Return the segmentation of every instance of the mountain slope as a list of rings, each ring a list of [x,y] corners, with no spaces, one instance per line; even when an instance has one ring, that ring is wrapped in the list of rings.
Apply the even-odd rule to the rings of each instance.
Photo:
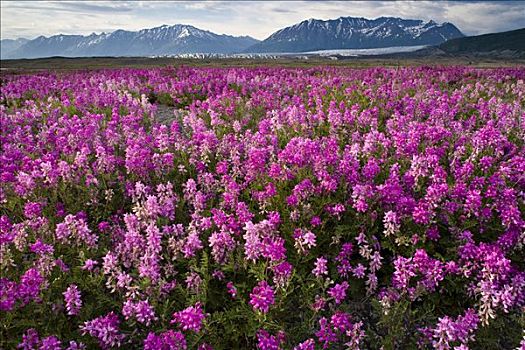
[[[525,28],[504,32],[487,34],[475,36],[454,39],[447,41],[439,46],[439,48],[447,53],[453,54],[462,53],[501,51],[505,50],[525,52]]]
[[[258,42],[257,40],[247,36],[237,37],[226,35],[220,35],[188,25],[177,24],[172,26],[165,25],[149,29],[145,29],[135,32],[131,31],[119,30],[110,33],[92,34],[88,36],[76,35],[57,35],[49,37],[41,36],[24,44],[7,54],[5,58],[32,58],[58,56],[71,57],[116,56],[138,56],[165,55],[185,53],[229,53],[240,52]]]
[[[246,52],[256,53],[261,52],[299,52],[334,49],[361,49],[400,46],[431,45],[438,45],[449,39],[465,36],[452,24],[447,22],[440,24],[433,21],[410,20],[390,17],[382,17],[372,20],[363,18],[343,17],[332,20],[320,20],[310,19],[280,30],[274,33],[266,39],[247,49]]]
[[[29,41],[29,40],[24,38],[21,38],[17,39],[4,39],[0,40],[0,58],[2,58],[6,57],[12,52],[17,49],[21,46]]]

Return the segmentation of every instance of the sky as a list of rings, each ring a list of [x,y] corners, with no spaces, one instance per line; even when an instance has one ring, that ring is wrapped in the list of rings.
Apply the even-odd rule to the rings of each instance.
[[[432,19],[438,22],[452,22],[466,35],[472,35],[516,29],[525,27],[525,1],[207,1],[27,1],[14,1],[0,0],[0,35],[2,39],[23,37],[31,39],[41,35],[49,36],[57,34],[77,34],[88,35],[92,33],[110,32],[117,29],[136,30],[155,27],[165,24],[188,24],[220,34],[241,35],[248,35],[262,40],[277,30],[309,18],[324,19],[334,19],[343,16],[374,18],[385,16],[428,20]]]

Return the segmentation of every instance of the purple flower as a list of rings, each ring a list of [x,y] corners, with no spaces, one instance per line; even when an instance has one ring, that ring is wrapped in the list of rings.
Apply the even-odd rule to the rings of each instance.
[[[323,345],[323,349],[326,349],[332,344],[338,341],[338,335],[335,330],[331,327],[328,321],[325,317],[324,317],[319,320],[320,329],[314,334],[317,336],[319,343],[320,341]]]
[[[320,225],[321,225],[322,220],[321,222],[321,219],[317,216],[313,216],[310,222],[310,224],[315,227],[316,227]]]
[[[353,251],[353,247],[352,243],[347,243],[342,244],[341,250],[334,260],[336,260],[338,264],[337,269],[340,275],[344,277],[348,277],[349,273],[351,273],[353,269],[350,263],[351,256]]]
[[[325,298],[322,297],[318,295],[316,295],[314,303],[311,306],[312,309],[317,312],[325,308],[326,302]]]
[[[209,238],[209,245],[212,249],[211,253],[214,259],[217,263],[222,264],[226,263],[227,258],[229,253],[235,248],[235,241],[229,233],[225,232],[213,232]]]
[[[94,260],[90,259],[87,259],[84,264],[82,268],[83,270],[92,271],[93,271],[98,264],[98,262]]]
[[[237,295],[237,289],[232,281],[229,281],[227,284],[227,288],[228,292],[231,296],[233,298],[235,298]]]
[[[458,342],[465,346],[470,341],[474,339],[473,332],[477,329],[480,319],[473,309],[468,309],[463,316],[460,316],[455,320],[447,316],[440,318],[436,327],[432,331],[432,344],[435,349],[442,350],[447,350],[453,348],[450,343],[454,343]]]
[[[185,337],[181,332],[170,330],[160,334],[161,335],[157,335],[151,331],[145,339],[143,349],[146,350],[187,350],[187,345]]]
[[[323,257],[318,257],[315,263],[315,267],[312,271],[312,272],[315,276],[319,278],[320,277],[323,275],[327,275],[328,273],[327,264],[328,260]]]
[[[201,284],[203,283],[202,279],[198,273],[194,272],[190,272],[187,274],[186,281],[185,279],[187,289],[193,293],[199,293]]]
[[[289,262],[285,261],[282,262],[272,267],[272,270],[274,274],[273,280],[276,285],[279,286],[285,286],[288,282],[289,278],[290,278],[292,273],[293,267]]]
[[[279,332],[277,336],[271,335],[265,329],[260,329],[257,333],[257,349],[262,350],[281,350],[280,344],[285,341],[283,332]]]
[[[44,283],[44,279],[40,273],[35,268],[31,268],[25,272],[21,278],[18,288],[17,297],[21,300],[24,305],[28,303],[33,300],[37,300],[41,288],[43,283]]]
[[[66,350],[86,350],[87,348],[85,344],[81,342],[77,343],[76,341],[70,341],[68,347],[67,346]]]
[[[358,264],[353,270],[353,275],[357,278],[362,278],[365,276],[366,268],[362,264]]]
[[[75,284],[71,284],[63,293],[67,311],[67,315],[78,315],[79,311],[82,306],[81,294],[78,288]]]
[[[18,344],[17,348],[20,349],[26,350],[30,350],[37,349],[38,346],[40,342],[39,334],[38,333],[35,329],[31,328],[27,329],[22,337],[22,342]]]
[[[256,311],[260,311],[264,313],[268,312],[271,305],[275,304],[274,293],[273,287],[269,286],[267,282],[263,280],[264,281],[260,281],[256,287],[254,287],[252,293],[250,293],[250,303]]]
[[[415,222],[419,224],[427,224],[430,222],[431,212],[429,211],[427,203],[420,203],[414,210],[412,215],[414,222]]]
[[[212,274],[212,277],[220,281],[224,279],[225,277],[225,275],[223,271],[219,270],[214,270]]]
[[[307,254],[310,249],[316,246],[316,238],[315,234],[308,230],[296,229],[294,232],[293,237],[295,241],[294,245],[298,252],[302,254]]]
[[[6,278],[0,278],[0,311],[11,311],[14,307],[18,297],[18,284]]]
[[[30,246],[30,250],[36,254],[39,255],[52,255],[54,252],[54,247],[51,245],[43,243],[44,242],[40,239],[36,239],[38,240]]]
[[[98,339],[100,346],[105,349],[113,347],[120,347],[126,335],[120,333],[119,327],[120,321],[115,313],[111,312],[106,315],[96,318],[90,321],[86,321],[80,328],[83,335],[88,334]]]
[[[24,215],[28,218],[35,218],[42,215],[42,211],[43,207],[42,203],[31,202],[27,202],[24,206]]]
[[[336,311],[331,317],[329,321],[324,317],[319,320],[320,329],[315,333],[319,340],[323,345],[323,349],[335,347],[334,345],[342,341],[346,341],[346,345],[348,349],[358,350],[360,342],[364,335],[361,322],[354,324],[351,323],[350,315],[341,311]]]
[[[72,243],[78,246],[85,244],[90,248],[94,248],[96,246],[98,239],[97,235],[88,228],[86,220],[81,215],[77,214],[76,216],[72,215],[67,215],[62,223],[57,225],[55,233],[57,240],[65,244],[69,244]]]
[[[346,335],[349,339],[345,344],[346,348],[350,350],[360,350],[361,348],[360,344],[362,340],[365,336],[365,332],[362,328],[363,324],[363,322],[359,322],[354,324],[347,330],[346,331]]]
[[[346,290],[347,290],[349,286],[348,282],[345,281],[340,284],[337,284],[333,287],[329,289],[328,294],[335,300],[336,304],[340,304],[346,297]]]
[[[299,344],[292,349],[294,350],[315,350],[315,343],[314,339],[311,338]]]
[[[53,336],[48,336],[50,337],[43,338],[41,342],[41,344],[39,348],[41,350],[62,350],[61,342],[60,341],[57,337]]]
[[[194,256],[195,256],[196,252],[202,249],[203,247],[202,243],[197,232],[191,232],[187,237],[185,241],[185,243],[182,250],[183,253],[185,258],[190,258]]]
[[[400,222],[398,217],[396,213],[392,211],[389,211],[385,213],[383,221],[384,227],[384,232],[383,232],[385,236],[388,236],[396,234],[399,231],[400,227]]]
[[[392,283],[393,287],[402,290],[408,290],[413,298],[414,296],[412,291],[409,287],[411,279],[419,274],[422,276],[421,280],[417,282],[417,285],[424,288],[424,290],[433,291],[439,283],[439,282],[443,280],[447,271],[446,265],[439,261],[428,256],[425,250],[421,249],[418,249],[412,258],[397,257],[394,263],[395,270],[392,277]]]
[[[372,254],[370,264],[370,270],[373,272],[375,272],[381,268],[382,264],[382,256],[381,256],[379,251],[377,251]]]
[[[97,227],[100,232],[107,232],[109,230],[110,226],[110,224],[108,222],[104,221],[102,222],[100,222]]]
[[[262,252],[262,256],[271,260],[272,261],[278,261],[282,260],[286,258],[286,254],[285,241],[280,237],[266,237],[263,241]]]
[[[191,330],[196,332],[200,332],[202,326],[202,322],[206,316],[202,310],[202,306],[200,301],[193,306],[191,306],[181,311],[174,313],[171,323],[176,323],[180,325],[183,330]]]
[[[150,326],[151,322],[157,320],[154,310],[147,300],[145,301],[138,301],[136,302],[129,299],[124,303],[122,313],[126,320],[131,318],[135,318],[138,322],[147,325],[145,326]]]

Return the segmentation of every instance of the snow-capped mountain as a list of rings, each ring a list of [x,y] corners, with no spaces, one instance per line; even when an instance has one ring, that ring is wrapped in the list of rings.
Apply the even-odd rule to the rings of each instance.
[[[280,30],[274,33],[266,39],[247,49],[246,52],[300,52],[335,49],[361,49],[403,46],[430,45],[439,45],[447,40],[465,36],[453,24],[446,22],[441,24],[431,21],[414,20],[389,17],[382,17],[375,19],[348,17],[341,17],[333,20],[322,20],[310,19]]]
[[[110,33],[92,34],[87,36],[77,35],[56,35],[49,37],[41,36],[27,42],[14,49],[2,54],[2,58],[32,58],[56,56],[75,57],[108,56],[134,56],[171,55],[185,53],[228,53],[241,52],[259,41],[248,36],[235,37],[228,35],[220,35],[188,25],[177,24],[171,26],[165,25],[158,27],[136,31],[117,30]]]

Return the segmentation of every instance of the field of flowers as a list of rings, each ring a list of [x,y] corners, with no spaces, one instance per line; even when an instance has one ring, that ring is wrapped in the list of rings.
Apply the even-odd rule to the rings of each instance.
[[[1,144],[0,230],[1,260],[0,299],[1,349],[16,349],[276,349],[525,349],[525,68],[479,69],[456,67],[369,68],[215,68],[167,67],[2,75],[0,92]]]

